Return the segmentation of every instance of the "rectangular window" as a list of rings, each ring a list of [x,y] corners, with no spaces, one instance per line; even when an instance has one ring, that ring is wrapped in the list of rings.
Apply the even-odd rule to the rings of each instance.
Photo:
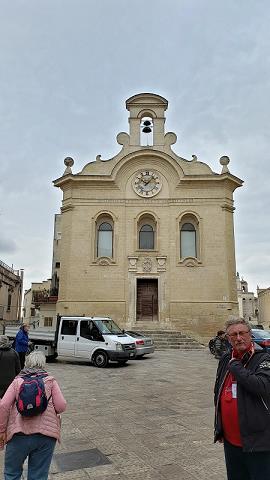
[[[183,231],[182,229],[181,234],[181,258],[190,257],[196,257],[196,232],[194,231]]]
[[[10,311],[11,309],[11,301],[12,297],[11,294],[8,294],[8,300],[7,311]]]
[[[61,333],[63,335],[76,335],[77,330],[77,326],[78,322],[74,320],[64,320],[62,324]]]
[[[53,317],[44,317],[44,327],[52,327],[53,323]]]
[[[112,257],[112,231],[99,231],[98,245],[98,249],[97,256],[99,257],[101,256]]]

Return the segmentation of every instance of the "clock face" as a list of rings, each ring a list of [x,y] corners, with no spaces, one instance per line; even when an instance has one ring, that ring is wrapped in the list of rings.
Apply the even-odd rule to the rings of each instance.
[[[157,173],[153,171],[149,170],[144,170],[138,173],[137,173],[133,182],[133,188],[137,194],[143,197],[152,197],[158,193],[161,189],[162,183],[161,185],[161,180]]]

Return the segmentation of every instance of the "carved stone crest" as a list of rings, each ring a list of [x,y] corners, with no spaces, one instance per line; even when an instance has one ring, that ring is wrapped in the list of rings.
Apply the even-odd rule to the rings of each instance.
[[[128,259],[129,264],[128,267],[130,271],[136,271],[137,269],[137,267],[138,257],[129,256]]]
[[[142,268],[144,272],[151,272],[152,268],[152,260],[149,258],[145,258],[142,263]]]

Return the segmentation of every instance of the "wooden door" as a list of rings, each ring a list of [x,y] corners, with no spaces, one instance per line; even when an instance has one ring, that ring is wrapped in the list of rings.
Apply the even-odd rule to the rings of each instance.
[[[136,321],[158,321],[158,279],[137,279],[137,310]]]

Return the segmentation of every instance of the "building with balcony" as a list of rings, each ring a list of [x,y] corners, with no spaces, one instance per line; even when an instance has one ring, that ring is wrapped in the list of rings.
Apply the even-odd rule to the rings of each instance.
[[[33,282],[30,289],[25,292],[24,296],[23,317],[23,321],[29,324],[33,328],[41,328],[39,329],[48,328],[54,328],[56,324],[56,308],[57,296],[52,295],[51,284],[52,284],[51,279],[40,282]]]
[[[23,270],[15,270],[11,267],[6,264],[2,261],[0,261],[0,331],[2,331],[3,325],[5,323],[18,322],[21,318],[22,287],[23,285]]]

